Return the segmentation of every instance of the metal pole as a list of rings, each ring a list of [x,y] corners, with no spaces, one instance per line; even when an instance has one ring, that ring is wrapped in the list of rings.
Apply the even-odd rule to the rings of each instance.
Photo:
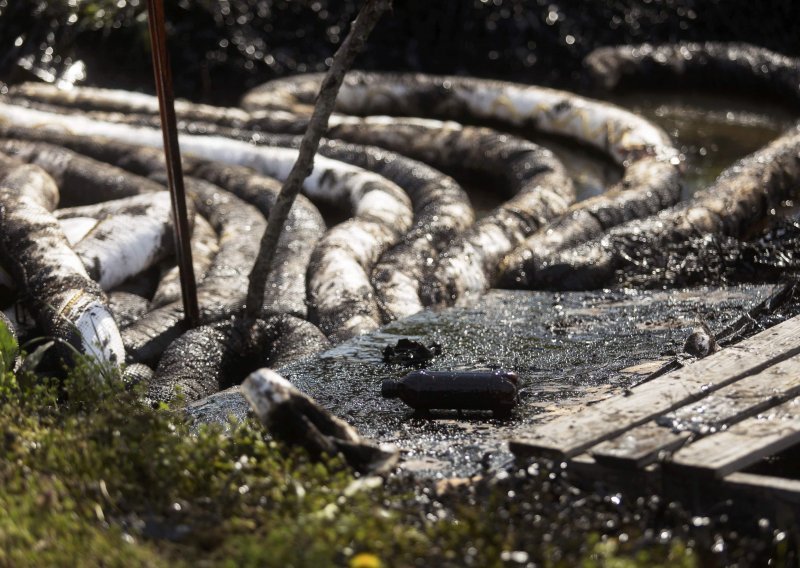
[[[185,320],[189,327],[195,327],[199,320],[199,313],[196,283],[193,268],[190,244],[190,235],[175,112],[171,73],[166,46],[165,20],[162,0],[148,0],[148,16],[156,89],[158,95],[169,188],[171,197],[177,261],[179,268]]]

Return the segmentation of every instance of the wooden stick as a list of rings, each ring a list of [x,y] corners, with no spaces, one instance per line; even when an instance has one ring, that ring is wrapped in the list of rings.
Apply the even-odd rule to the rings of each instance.
[[[163,5],[163,0],[148,0],[148,16],[156,89],[158,97],[167,169],[167,175],[172,204],[177,259],[179,268],[184,311],[184,320],[189,327],[195,327],[199,320],[199,312],[196,281],[194,274],[190,244],[190,234],[182,169],[175,114],[171,72],[166,45],[165,21]]]
[[[370,33],[383,13],[391,7],[391,0],[366,0],[344,41],[334,55],[332,63],[322,82],[315,106],[299,148],[297,160],[289,174],[269,214],[267,227],[261,240],[259,255],[250,274],[246,308],[246,316],[248,320],[253,320],[259,315],[272,262],[280,235],[294,200],[302,188],[302,183],[312,171],[314,158],[322,136],[327,129],[329,116],[333,111],[337,95],[345,76],[355,57],[362,49]]]

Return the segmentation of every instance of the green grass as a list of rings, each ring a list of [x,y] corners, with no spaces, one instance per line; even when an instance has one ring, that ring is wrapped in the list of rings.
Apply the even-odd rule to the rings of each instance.
[[[263,438],[259,425],[248,423],[233,427],[228,436],[218,428],[204,428],[194,434],[181,415],[164,407],[153,409],[141,403],[136,390],[127,390],[121,380],[97,381],[98,370],[83,361],[60,383],[30,374],[18,377],[6,371],[0,386],[3,410],[0,420],[0,507],[3,513],[0,523],[0,562],[8,565],[73,564],[78,557],[84,565],[173,563],[192,558],[227,560],[235,557],[245,563],[289,564],[291,559],[303,566],[342,559],[343,543],[352,543],[358,550],[367,549],[372,533],[393,534],[391,515],[373,514],[369,491],[348,495],[355,477],[339,462],[311,463],[300,454],[287,453]],[[404,531],[393,546],[414,538],[414,531]],[[351,507],[364,514],[359,517],[344,512]]]
[[[234,424],[225,432],[215,426],[193,430],[181,413],[166,407],[151,408],[115,374],[103,381],[100,370],[83,360],[60,381],[29,372],[2,372],[0,391],[0,566],[172,566],[179,565],[260,566],[523,566],[527,560],[546,566],[696,566],[698,557],[679,534],[665,543],[648,537],[648,529],[664,522],[663,511],[641,506],[617,507],[602,497],[582,494],[553,472],[531,468],[437,495],[433,484],[396,476],[384,483],[378,478],[358,478],[336,458],[319,464],[268,439],[255,421]]]

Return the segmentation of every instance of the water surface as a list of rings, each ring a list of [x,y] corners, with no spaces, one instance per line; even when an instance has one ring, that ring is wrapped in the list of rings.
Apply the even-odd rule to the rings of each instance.
[[[506,441],[522,428],[531,428],[562,413],[575,410],[587,402],[603,398],[630,386],[682,349],[683,342],[701,317],[716,331],[769,294],[770,286],[637,292],[630,290],[562,293],[495,290],[467,305],[436,311],[426,311],[388,325],[374,333],[352,339],[321,354],[279,369],[293,384],[357,428],[365,436],[403,448],[404,467],[437,476],[468,475],[511,459]],[[400,401],[380,397],[381,382],[388,378],[399,378],[412,369],[382,363],[382,350],[402,337],[441,344],[443,353],[430,362],[428,369],[476,369],[501,368],[516,371],[521,379],[520,403],[509,420],[500,420],[482,412],[437,412],[431,418],[418,416]],[[229,411],[239,415],[248,408],[237,394],[232,406],[203,404],[194,411],[208,420],[222,419]]]

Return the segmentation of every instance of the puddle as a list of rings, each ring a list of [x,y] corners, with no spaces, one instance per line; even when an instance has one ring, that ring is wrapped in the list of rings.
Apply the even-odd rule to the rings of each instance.
[[[771,286],[749,286],[732,288],[645,292],[625,291],[572,293],[492,291],[470,305],[422,313],[388,325],[372,334],[355,338],[314,357],[280,369],[297,387],[358,428],[364,436],[402,448],[405,467],[437,477],[470,475],[486,467],[495,467],[512,458],[505,443],[521,428],[529,428],[592,401],[604,398],[642,378],[629,367],[662,357],[665,352],[679,351],[696,318],[704,318],[713,329],[719,329],[769,294]],[[521,380],[521,401],[509,420],[494,419],[490,414],[446,412],[434,413],[434,419],[420,418],[401,402],[380,397],[382,380],[401,377],[410,370],[382,363],[382,349],[402,337],[442,344],[442,354],[430,361],[429,369],[471,369],[502,368],[517,371]],[[206,404],[201,413],[208,421],[230,412],[238,415],[246,408],[238,396],[227,397],[223,412]]]
[[[622,95],[613,98],[613,102],[647,118],[660,126],[666,131],[685,158],[684,189],[684,199],[713,182],[720,172],[738,159],[763,147],[796,122],[797,116],[779,105],[773,104],[765,106],[763,102],[752,99],[701,93],[667,93],[659,94],[647,92]]]
[[[701,93],[663,93],[646,92],[612,96],[611,102],[647,118],[665,130],[685,158],[685,171],[683,177],[683,199],[687,198],[697,191],[711,184],[721,171],[739,159],[761,148],[795,123],[798,118],[789,111],[777,105],[764,106],[761,102],[743,98]],[[529,132],[516,133],[548,148],[561,160],[575,184],[578,201],[598,195],[621,179],[622,171],[618,166],[599,153],[567,141]],[[469,179],[458,179],[468,190],[479,218],[502,203],[506,196]]]

